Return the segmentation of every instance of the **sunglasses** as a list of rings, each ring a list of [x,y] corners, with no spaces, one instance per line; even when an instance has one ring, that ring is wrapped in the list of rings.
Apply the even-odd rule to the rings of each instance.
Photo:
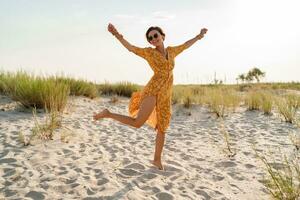
[[[158,38],[158,34],[156,32],[153,36],[149,36],[148,39],[150,41],[151,41],[155,38]]]

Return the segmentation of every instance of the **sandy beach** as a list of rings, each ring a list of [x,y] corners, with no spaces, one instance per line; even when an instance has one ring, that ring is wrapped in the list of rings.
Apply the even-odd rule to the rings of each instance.
[[[150,199],[169,200],[173,199],[252,200],[261,200],[271,198],[262,182],[263,177],[266,172],[262,163],[256,157],[251,145],[255,144],[258,151],[276,150],[279,146],[282,151],[291,153],[293,146],[289,138],[290,133],[299,134],[299,130],[294,125],[283,122],[277,115],[265,116],[262,112],[254,111],[248,111],[242,107],[231,113],[224,120],[224,126],[229,135],[229,140],[232,148],[237,155],[229,158],[225,151],[226,147],[220,125],[221,123],[207,108],[195,105],[188,109],[176,104],[172,108],[172,118],[170,126],[166,134],[166,142],[164,147],[162,159],[166,171],[157,170],[151,163],[153,157],[156,132],[146,124],[138,129],[124,125],[111,119],[102,119],[94,123],[92,119],[93,112],[107,108],[112,112],[128,115],[128,106],[129,98],[120,97],[118,102],[112,104],[109,96],[97,98],[93,100],[82,97],[71,97],[63,115],[63,125],[50,141],[37,140],[25,147],[19,140],[19,133],[29,136],[34,124],[33,114],[5,96],[0,96],[0,199],[129,199],[133,200]],[[38,112],[38,120],[43,119],[44,113]],[[64,137],[62,142],[62,133]]]

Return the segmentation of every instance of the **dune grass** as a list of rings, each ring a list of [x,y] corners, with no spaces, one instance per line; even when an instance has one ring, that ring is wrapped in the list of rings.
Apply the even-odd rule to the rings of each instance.
[[[250,91],[252,92],[249,92],[246,96],[245,102],[247,106],[248,110],[252,111],[255,110],[260,110],[261,104],[261,94],[260,92],[256,92]]]
[[[70,95],[80,96],[84,96],[92,99],[98,96],[98,91],[97,87],[95,83],[89,82],[85,80],[77,79],[66,77],[60,77],[56,79],[59,80],[57,81],[64,83],[70,87]]]
[[[0,71],[0,94],[4,94],[5,90],[5,79],[6,77],[4,72]]]
[[[46,108],[45,118],[43,122],[39,122],[41,121],[37,119],[37,114],[36,108],[33,108],[32,111],[34,122],[34,126],[31,130],[31,135],[27,136],[26,136],[21,132],[19,132],[19,141],[24,144],[24,146],[31,144],[32,140],[36,139],[36,138],[44,140],[52,140],[54,135],[55,130],[62,127],[62,113],[54,109],[49,112]]]
[[[277,107],[279,113],[285,120],[285,122],[291,123],[295,123],[296,121],[296,113],[297,109],[291,103],[288,98],[284,97],[277,97],[275,101],[275,103]]]
[[[31,138],[37,137],[40,139],[46,140],[50,140],[53,139],[54,131],[62,126],[62,117],[61,112],[60,112],[53,110],[50,112],[49,113],[46,109],[45,121],[41,123],[37,120],[36,114],[36,110],[34,107],[33,112],[34,120],[35,124],[34,128],[32,130],[32,136]]]
[[[283,83],[277,82],[272,82],[268,83],[251,83],[237,84],[231,85],[229,86],[239,91],[244,92],[263,90],[300,90],[300,82],[287,82]]]
[[[292,93],[288,94],[284,95],[284,96],[286,100],[288,105],[296,110],[300,108],[300,96],[296,94]]]
[[[225,127],[224,122],[222,119],[219,125],[220,127],[220,131],[222,135],[223,139],[225,143],[226,148],[224,150],[225,154],[230,158],[235,156],[236,155],[236,151],[232,148],[232,144],[230,140],[230,136],[228,132]]]
[[[185,108],[191,108],[189,107],[193,104],[203,105],[204,103],[204,99],[205,95],[206,87],[196,86],[184,86],[178,85],[180,86],[174,86],[173,89],[172,100],[172,104],[179,103],[179,104],[183,104]]]
[[[180,103],[186,108],[190,108],[192,104],[196,104],[208,107],[218,117],[224,117],[230,110],[234,110],[239,106],[243,96],[245,96],[244,100],[248,110],[261,110],[266,114],[271,114],[275,103],[278,112],[285,118],[287,122],[294,122],[295,115],[300,106],[300,100],[299,96],[293,94],[289,94],[279,98],[276,98],[286,92],[279,89],[300,89],[300,83],[292,82],[290,83],[259,83],[232,85],[213,84],[203,85],[173,85],[172,104]],[[46,108],[51,111],[50,101],[54,101],[58,106],[54,106],[59,110],[63,110],[69,95],[80,95],[88,97],[92,99],[101,95],[109,95],[131,97],[133,92],[143,89],[143,86],[124,81],[115,83],[106,82],[103,84],[97,84],[83,80],[78,80],[62,76],[39,77],[20,71],[16,73],[0,72],[0,93],[6,94],[26,107],[33,108]],[[277,87],[277,91],[272,89]]]
[[[142,89],[142,86],[140,86],[136,84],[131,83],[127,81],[121,81],[123,82],[112,83],[106,82],[103,84],[98,84],[97,86],[98,90],[101,95],[116,95],[120,96],[131,97],[132,93]]]
[[[4,87],[4,93],[11,97],[12,99],[21,103],[24,107],[29,108],[46,108],[51,111],[54,109],[58,111],[62,111],[67,103],[67,98],[69,94],[69,85],[59,82],[56,77],[51,77],[47,78],[41,77],[37,77],[33,75],[30,75],[24,72],[18,72],[14,74],[8,72],[2,80]]]
[[[271,162],[262,152],[261,154],[253,147],[255,154],[262,162],[266,170],[267,175],[268,176],[264,178],[263,183],[267,189],[270,193],[273,199],[280,200],[296,200],[300,198],[300,166],[299,153],[293,154],[290,159],[284,154],[280,152],[281,157],[279,162],[276,162],[282,167],[276,167],[271,163],[276,163],[274,157]]]
[[[273,96],[271,92],[265,91],[265,92],[261,94],[261,109],[264,113],[266,115],[270,115],[272,113],[273,103]]]
[[[259,110],[263,111],[265,115],[270,115],[272,112],[274,98],[272,92],[268,90],[261,90],[259,91],[251,91],[247,93],[245,99],[245,103],[247,107],[247,109],[251,111],[255,110]]]
[[[224,117],[226,113],[227,113],[231,110],[234,111],[239,105],[241,100],[238,94],[233,90],[225,88],[213,88],[206,90],[206,93],[204,101],[209,107],[212,112],[216,114],[217,117]]]

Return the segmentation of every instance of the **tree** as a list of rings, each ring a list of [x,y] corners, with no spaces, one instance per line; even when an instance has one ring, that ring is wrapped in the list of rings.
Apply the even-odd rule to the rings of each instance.
[[[254,77],[257,81],[258,82],[260,82],[260,78],[263,77],[265,77],[265,72],[263,72],[258,68],[254,67],[254,68],[247,73],[250,74],[250,76]]]
[[[261,71],[259,68],[258,68],[255,67],[250,70],[249,70],[247,74],[240,74],[237,78],[236,80],[241,80],[242,82],[246,81],[248,82],[252,82],[255,78],[257,82],[260,82],[260,78],[265,77],[265,75],[266,73]]]
[[[243,83],[246,79],[246,78],[244,74],[240,74],[237,79],[237,80],[241,80]]]
[[[245,77],[245,80],[248,82],[252,82],[253,80],[253,75],[251,71],[249,71]]]

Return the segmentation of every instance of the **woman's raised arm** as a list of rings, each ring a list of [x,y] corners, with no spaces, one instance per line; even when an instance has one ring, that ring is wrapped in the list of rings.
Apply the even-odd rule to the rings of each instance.
[[[140,48],[135,46],[131,44],[126,40],[124,39],[122,34],[120,34],[114,26],[110,23],[109,23],[108,27],[108,31],[114,35],[121,43],[124,47],[128,49],[128,51],[135,53],[135,54],[144,58],[146,57],[146,48]]]
[[[208,29],[205,28],[201,29],[201,30],[200,34],[199,34],[193,38],[180,45],[172,47],[173,53],[174,51],[174,55],[176,56],[182,52],[184,50],[188,48],[194,44],[194,43],[203,38],[207,31],[207,30]]]
[[[189,48],[191,46],[197,41],[203,38],[207,31],[207,30],[208,29],[205,28],[201,29],[200,35],[199,33],[196,37],[195,37],[185,42],[186,49],[187,48]]]

